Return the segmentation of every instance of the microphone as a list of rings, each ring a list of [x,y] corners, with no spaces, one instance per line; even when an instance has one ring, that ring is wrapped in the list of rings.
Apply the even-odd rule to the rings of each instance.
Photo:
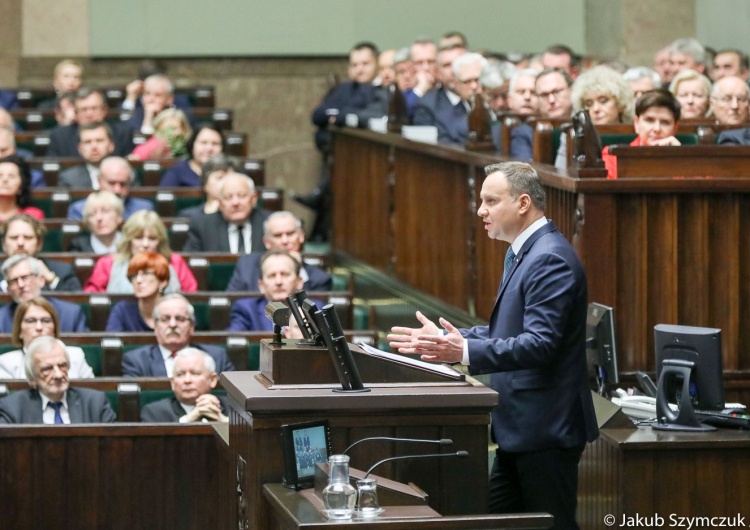
[[[469,451],[458,451],[454,453],[440,453],[417,455],[408,455],[392,457],[381,460],[369,468],[367,472],[364,476],[365,479],[376,467],[385,462],[404,459],[427,458],[432,458],[453,457],[464,458],[469,456]]]
[[[371,437],[369,438],[365,438],[355,442],[348,446],[342,454],[347,454],[350,449],[363,442],[379,440],[388,441],[422,443],[430,443],[443,445],[445,446],[454,444],[451,439],[441,439],[437,440],[419,439],[404,438],[384,437]]]

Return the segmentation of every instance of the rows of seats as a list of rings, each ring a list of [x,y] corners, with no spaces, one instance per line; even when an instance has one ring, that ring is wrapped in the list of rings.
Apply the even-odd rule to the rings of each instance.
[[[174,92],[176,96],[186,96],[189,103],[192,107],[214,108],[215,104],[215,87],[208,85],[198,85],[200,86],[174,87]],[[41,101],[51,100],[56,97],[56,92],[51,88],[24,88],[16,88],[16,96],[21,108],[28,109],[36,109]],[[125,98],[125,92],[124,87],[101,87],[102,91],[105,95],[109,108],[115,108],[119,107]]]

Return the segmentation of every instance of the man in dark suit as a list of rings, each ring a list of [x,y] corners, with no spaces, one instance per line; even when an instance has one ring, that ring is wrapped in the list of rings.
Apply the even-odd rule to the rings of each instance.
[[[720,133],[718,137],[717,143],[723,145],[750,145],[750,127],[746,128],[726,130]]]
[[[265,309],[269,302],[284,302],[286,298],[302,288],[303,284],[300,274],[300,263],[290,253],[283,249],[277,248],[266,252],[260,260],[261,278],[257,283],[257,287],[263,296],[239,299],[232,304],[228,331],[273,331],[273,324],[265,315]]]
[[[90,389],[69,387],[68,373],[70,361],[63,342],[51,336],[42,336],[33,340],[27,348],[25,370],[30,389],[17,391],[0,400],[0,423],[19,424],[62,424],[107,423],[115,421],[116,416],[103,392]]]
[[[215,370],[215,363],[212,357],[199,349],[195,348],[185,348],[176,354],[173,373],[170,383],[175,396],[151,403],[143,407],[141,415],[142,422],[177,422],[181,423],[217,421],[222,422],[228,422],[226,402],[224,398],[213,395],[211,391],[216,388],[218,377]]]
[[[309,291],[321,291],[330,290],[332,286],[332,280],[329,274],[322,269],[312,265],[305,265],[300,253],[305,240],[305,233],[300,219],[288,211],[273,212],[265,221],[263,225],[264,229],[263,242],[267,250],[278,248],[285,250],[293,255],[302,265],[300,273],[304,283],[304,288]],[[260,263],[263,252],[254,252],[238,259],[234,271],[227,288],[228,291],[251,291],[257,289],[260,273]]]
[[[208,353],[215,361],[217,373],[235,370],[223,348],[213,346],[194,344],[190,342],[195,329],[194,307],[181,295],[175,293],[162,297],[154,309],[154,316],[156,344],[135,349],[124,353],[122,361],[122,371],[124,376],[141,377],[172,377],[175,359],[177,352],[189,346],[195,347]]]
[[[554,529],[578,529],[575,517],[577,499],[578,463],[586,443],[596,439],[598,431],[586,369],[585,338],[587,303],[587,288],[584,270],[571,245],[544,216],[545,194],[539,176],[530,165],[518,162],[506,162],[485,167],[487,176],[481,191],[481,205],[478,211],[490,238],[512,243],[505,260],[506,267],[489,325],[459,330],[441,317],[442,335],[436,325],[419,312],[417,317],[424,327],[418,329],[395,327],[389,337],[392,346],[401,352],[422,354],[422,360],[467,364],[471,374],[491,374],[491,387],[499,393],[499,403],[492,412],[492,435],[498,446],[489,484],[489,512],[494,513],[547,512],[555,516]]]
[[[9,256],[22,254],[36,257],[42,250],[47,229],[41,221],[25,214],[16,214],[0,225],[0,235],[2,239],[2,248],[4,253]],[[39,259],[40,273],[45,281],[44,290],[69,291],[78,291],[83,289],[72,265],[61,261],[47,259],[43,260]],[[2,291],[7,292],[7,283],[3,280],[0,284]]]
[[[258,195],[252,179],[245,175],[237,173],[228,173],[222,180],[219,186],[219,211],[211,214],[197,214],[190,221],[188,237],[183,250],[187,252],[230,252],[234,254],[246,254],[263,248],[263,222],[270,212],[257,207]]]
[[[98,189],[98,179],[100,171],[100,163],[114,151],[111,128],[104,122],[93,122],[84,125],[80,125],[78,129],[78,152],[85,162],[80,165],[71,167],[59,172],[58,187],[81,189]]]
[[[77,92],[75,103],[76,123],[68,125],[55,127],[50,133],[50,142],[46,156],[69,157],[80,157],[78,150],[78,131],[79,127],[90,123],[106,121],[107,111],[106,99],[101,91],[83,88]],[[115,145],[114,154],[118,156],[126,156],[133,151],[132,133],[128,127],[123,124],[113,123],[111,126],[112,132],[111,136]]]
[[[21,254],[9,257],[2,265],[2,273],[13,302],[0,307],[0,333],[11,333],[13,320],[18,303],[41,295],[45,280],[41,273],[41,261],[29,256]],[[89,331],[83,311],[78,305],[51,297],[45,297],[54,306],[58,314],[61,332],[85,332]]]

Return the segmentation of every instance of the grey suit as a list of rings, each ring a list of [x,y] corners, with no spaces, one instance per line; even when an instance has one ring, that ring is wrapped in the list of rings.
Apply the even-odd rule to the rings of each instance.
[[[175,396],[150,403],[144,406],[141,412],[141,421],[153,423],[162,422],[178,422],[180,418],[187,414]],[[227,409],[226,400],[222,395],[219,398],[222,413],[226,415]]]
[[[717,140],[717,144],[724,145],[750,145],[750,127],[738,129],[726,130],[720,133]]]
[[[69,388],[67,392],[67,403],[71,424],[94,423],[107,423],[114,422],[116,417],[104,393],[100,391],[86,388]],[[43,424],[42,398],[35,388],[14,392],[0,400],[0,423],[17,424]]]
[[[210,214],[197,214],[191,219],[187,241],[182,249],[187,252],[230,252],[228,229],[229,225],[220,211]],[[250,215],[250,223],[252,231],[251,246],[251,251],[264,249],[263,240],[263,222],[271,213],[261,208],[254,208]]]
[[[60,172],[58,179],[58,187],[64,188],[85,189],[93,190],[91,178],[87,165],[83,164],[78,166],[71,167]]]

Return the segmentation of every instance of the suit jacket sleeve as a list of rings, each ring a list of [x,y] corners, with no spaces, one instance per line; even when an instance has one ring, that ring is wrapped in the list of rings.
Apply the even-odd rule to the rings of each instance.
[[[122,365],[122,375],[126,377],[146,377],[149,373],[141,361],[144,359],[143,351],[148,350],[149,346],[147,346],[124,352],[121,363]]]
[[[65,263],[47,263],[47,266],[58,276],[59,280],[54,290],[64,292],[80,291],[82,288],[80,281],[77,276],[73,267]]]
[[[525,161],[531,160],[533,155],[532,151],[533,137],[533,131],[530,125],[526,124],[520,124],[512,129],[511,133],[510,150],[510,157],[520,160]]]
[[[311,266],[304,266],[309,278],[304,287],[309,291],[330,291],[332,288],[332,277],[325,271],[319,267]]]
[[[74,327],[74,331],[83,333],[90,331],[86,321],[86,317],[83,311],[80,306],[76,306],[77,312],[76,310],[76,315]]]
[[[111,271],[113,264],[113,255],[105,255],[98,259],[95,265],[91,275],[84,286],[83,290],[87,292],[106,292],[107,287],[110,277]]]
[[[226,331],[249,331],[253,330],[252,320],[250,315],[249,306],[247,303],[248,299],[235,300],[231,307],[230,316],[230,323]]]
[[[172,398],[168,398],[150,403],[144,406],[141,412],[141,421],[148,423],[160,423],[175,422],[179,420],[179,418],[173,409],[173,403]]]
[[[413,125],[427,125],[434,126],[436,123],[436,119],[432,109],[425,105],[420,101],[415,105],[413,119]]]
[[[110,405],[105,393],[100,391],[89,391],[83,397],[83,404],[85,408],[84,417],[84,422],[95,423],[110,423],[116,421],[116,415]]]
[[[197,252],[204,251],[203,236],[201,228],[200,230],[199,222],[204,220],[203,216],[197,216],[192,219],[189,225],[188,236],[185,244],[182,250],[185,252]]]
[[[248,255],[242,256],[237,261],[226,291],[250,291],[257,290],[258,269],[260,260],[262,256],[261,252],[255,253],[255,252]]]

